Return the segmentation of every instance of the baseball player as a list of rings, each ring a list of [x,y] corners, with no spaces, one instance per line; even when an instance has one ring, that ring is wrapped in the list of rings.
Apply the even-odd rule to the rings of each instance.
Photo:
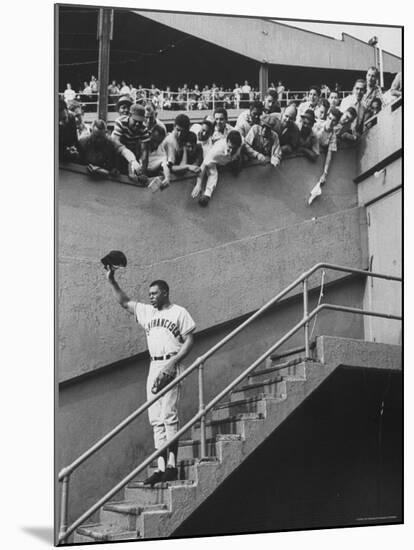
[[[196,325],[189,313],[182,307],[170,302],[168,284],[162,280],[157,280],[151,283],[149,289],[150,305],[131,300],[119,286],[115,279],[113,266],[107,266],[107,278],[112,287],[116,299],[122,307],[132,314],[145,331],[151,360],[147,384],[147,396],[148,400],[154,396],[160,381],[166,375],[174,377],[181,372],[181,361],[189,352],[193,344],[193,334]],[[180,390],[179,383],[158,400],[148,409],[149,419],[153,429],[155,448],[159,449],[177,433],[179,424],[177,406]],[[158,469],[143,483],[152,486],[156,483],[161,482],[173,481],[178,478],[177,459],[178,439],[158,458]]]

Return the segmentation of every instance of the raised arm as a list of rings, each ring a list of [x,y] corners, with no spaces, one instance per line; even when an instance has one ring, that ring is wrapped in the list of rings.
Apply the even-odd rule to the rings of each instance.
[[[328,175],[329,169],[331,162],[333,154],[333,151],[328,149],[325,162],[324,167],[323,173],[319,181],[323,184],[324,183],[326,182],[326,179]]]
[[[133,314],[135,313],[136,302],[131,300],[127,295],[120,287],[116,281],[114,276],[115,272],[110,266],[107,270],[107,279],[111,286],[115,297],[119,304],[130,313]]]

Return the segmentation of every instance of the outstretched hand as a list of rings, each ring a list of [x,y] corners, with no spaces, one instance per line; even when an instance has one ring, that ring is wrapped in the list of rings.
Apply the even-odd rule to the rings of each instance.
[[[105,266],[107,280],[110,282],[114,282],[115,280],[114,273],[115,275],[115,268],[114,270],[113,266],[107,265],[109,266]]]
[[[191,196],[192,198],[196,198],[200,195],[201,189],[201,185],[197,184],[196,184],[192,191]]]

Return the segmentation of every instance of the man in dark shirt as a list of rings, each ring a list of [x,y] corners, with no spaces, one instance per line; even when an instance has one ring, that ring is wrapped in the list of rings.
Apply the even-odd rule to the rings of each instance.
[[[80,159],[82,163],[87,165],[90,175],[102,177],[106,177],[111,174],[114,175],[118,172],[117,168],[117,159],[119,155],[123,156],[127,162],[133,162],[135,158],[132,152],[127,149],[126,147],[107,135],[106,131],[107,129],[105,121],[98,119],[92,124],[92,133],[88,136],[82,137],[79,142]]]
[[[76,122],[74,115],[68,111],[67,105],[63,99],[59,97],[59,130],[58,151],[59,161],[77,161],[79,156],[78,151],[78,140]]]
[[[313,127],[315,123],[315,112],[311,109],[307,109],[301,116],[301,122],[299,126],[300,133],[297,152],[302,154],[311,161],[315,161],[319,155],[319,142],[317,136],[313,131]]]
[[[192,168],[201,166],[203,159],[203,150],[201,144],[197,142],[197,135],[193,132],[189,131],[186,138],[185,143],[185,150],[187,167],[189,170],[196,171]]]
[[[295,122],[297,115],[297,110],[295,104],[290,104],[284,111],[280,120],[275,114],[271,115],[274,128],[279,137],[280,144],[282,149],[282,155],[285,156],[294,152],[298,146],[299,136],[299,129]]]
[[[267,114],[276,113],[280,113],[281,109],[280,104],[278,100],[278,95],[276,89],[269,88],[265,96],[263,103],[264,109],[264,113]]]

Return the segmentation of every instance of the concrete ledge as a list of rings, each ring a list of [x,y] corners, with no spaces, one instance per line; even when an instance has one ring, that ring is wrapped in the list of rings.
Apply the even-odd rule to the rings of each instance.
[[[401,188],[402,186],[402,158],[399,158],[383,169],[377,175],[373,174],[358,185],[358,198],[360,206],[366,206]]]
[[[344,366],[398,371],[402,371],[402,346],[370,342],[347,338],[325,336],[317,337],[317,356],[323,365],[328,365],[332,368],[339,366]]]
[[[401,148],[402,138],[402,109],[391,110],[392,105],[387,107],[377,115],[377,124],[369,130],[362,136],[358,149],[358,175],[363,174],[382,161],[387,157],[389,157]],[[383,136],[387,136],[385,140]]]

